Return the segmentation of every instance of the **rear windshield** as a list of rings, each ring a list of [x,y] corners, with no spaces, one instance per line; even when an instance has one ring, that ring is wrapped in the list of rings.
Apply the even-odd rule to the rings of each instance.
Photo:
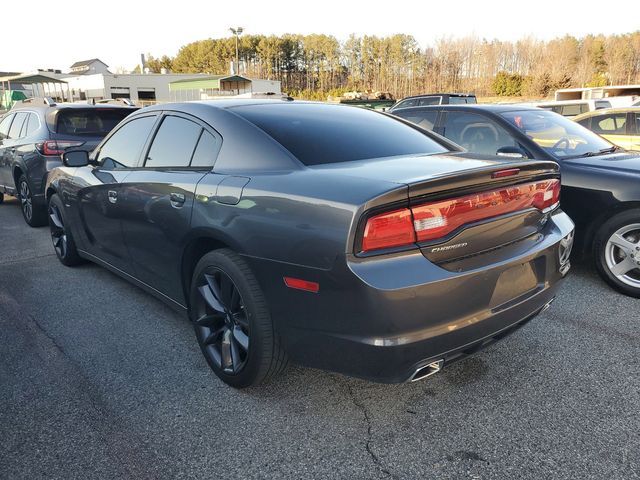
[[[105,136],[124,118],[135,111],[135,109],[123,108],[105,108],[77,109],[63,109],[58,112],[56,119],[56,133],[69,135],[92,136]]]
[[[359,107],[320,104],[284,103],[278,104],[241,106],[233,108],[235,112],[270,135],[303,163],[308,166],[322,164],[344,162],[373,158],[415,154],[432,154],[450,151],[425,134],[389,116]]]

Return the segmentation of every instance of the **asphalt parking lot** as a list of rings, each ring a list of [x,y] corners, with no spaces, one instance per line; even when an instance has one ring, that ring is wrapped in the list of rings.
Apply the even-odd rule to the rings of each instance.
[[[16,200],[9,198],[0,207],[0,479],[65,478],[281,478],[578,479],[640,479],[640,301],[622,296],[605,286],[588,267],[576,265],[552,308],[505,340],[423,382],[399,385],[381,385],[294,366],[273,384],[238,392],[219,382],[202,358],[187,320],[142,291],[92,263],[71,270],[57,263],[46,228],[31,229],[23,222]]]

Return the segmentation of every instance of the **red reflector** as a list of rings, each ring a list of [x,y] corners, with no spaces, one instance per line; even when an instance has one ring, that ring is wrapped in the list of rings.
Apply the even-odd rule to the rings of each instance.
[[[362,251],[367,252],[365,251],[388,248],[410,244],[415,242],[415,234],[412,219],[411,211],[408,209],[402,209],[374,216],[368,219],[365,228],[362,243]]]
[[[285,283],[287,287],[311,292],[318,293],[319,289],[319,283],[304,280],[290,277],[283,277]]]
[[[501,178],[518,175],[521,169],[517,168],[512,168],[514,169],[508,169],[495,172],[492,174],[492,178]]]

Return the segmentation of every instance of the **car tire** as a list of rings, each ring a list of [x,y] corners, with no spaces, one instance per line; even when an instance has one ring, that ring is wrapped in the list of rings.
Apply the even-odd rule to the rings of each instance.
[[[201,350],[210,367],[219,378],[232,387],[241,388],[257,385],[267,381],[284,370],[287,364],[287,357],[273,325],[264,295],[252,271],[244,259],[230,249],[219,249],[205,254],[195,266],[190,289],[190,307],[189,312]]]
[[[35,201],[33,196],[31,187],[25,175],[23,174],[18,178],[17,195],[20,201],[22,213],[25,221],[30,227],[40,227],[46,225],[47,221],[46,212],[46,208],[44,208]]]
[[[596,234],[594,244],[594,254],[596,267],[600,275],[607,283],[620,292],[629,296],[640,298],[640,209],[631,209],[613,216],[602,225]]]
[[[56,255],[62,264],[66,266],[74,266],[84,262],[79,254],[74,239],[66,221],[64,214],[64,205],[58,194],[53,194],[48,203],[48,214],[49,226],[53,245]]]

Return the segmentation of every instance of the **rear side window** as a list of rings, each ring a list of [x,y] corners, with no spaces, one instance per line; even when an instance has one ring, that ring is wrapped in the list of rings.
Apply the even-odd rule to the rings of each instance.
[[[452,104],[477,104],[476,97],[461,97],[451,96],[449,99],[449,103]]]
[[[156,116],[147,116],[145,117],[137,118],[127,123],[115,132],[105,143],[101,148],[97,159],[104,168],[131,168],[136,166],[148,137],[156,120]]]
[[[619,114],[613,114],[597,116],[592,118],[591,127],[592,131],[599,134],[615,134],[622,135],[626,134],[627,124],[626,125],[627,113],[621,113]]]
[[[172,116],[166,116],[163,121],[156,134],[150,149],[144,166],[150,168],[175,167],[188,167],[195,149],[202,130],[202,127],[196,123],[180,117]]]
[[[420,98],[419,105],[421,106],[438,105],[442,103],[442,97],[440,96],[436,96],[432,97]]]
[[[403,155],[444,153],[449,150],[426,134],[387,115],[361,108],[348,106],[300,103],[277,104],[241,106],[233,108],[234,111],[267,133],[301,161],[304,165],[315,165]]]
[[[9,133],[8,138],[12,139],[16,139],[20,137],[20,133],[24,122],[29,114],[24,112],[16,113],[15,118],[11,126]]]
[[[590,117],[586,118],[585,118],[577,122],[578,123],[586,128],[590,129],[591,119]]]
[[[418,111],[414,110],[406,111],[403,110],[393,114],[405,119],[421,127],[428,130],[433,130],[437,119],[438,111],[436,110],[428,110]]]
[[[9,131],[11,124],[12,118],[15,116],[12,114],[3,118],[0,122],[0,140],[3,140],[8,137]]]
[[[133,109],[115,108],[101,108],[83,109],[69,108],[59,110],[56,119],[56,133],[60,134],[77,136],[105,136],[122,120],[134,111]]]
[[[209,167],[213,166],[218,148],[218,144],[217,140],[213,135],[206,131],[203,131],[193,156],[191,163],[191,167]]]
[[[28,118],[25,124],[24,130],[25,136],[29,136],[33,134],[39,127],[39,120],[37,115],[32,113],[30,113]]]
[[[446,118],[443,135],[473,153],[477,153],[491,155],[496,155],[498,149],[507,146],[517,146],[517,144],[511,135],[501,126],[489,118],[479,114],[464,112],[453,112],[449,111]]]

